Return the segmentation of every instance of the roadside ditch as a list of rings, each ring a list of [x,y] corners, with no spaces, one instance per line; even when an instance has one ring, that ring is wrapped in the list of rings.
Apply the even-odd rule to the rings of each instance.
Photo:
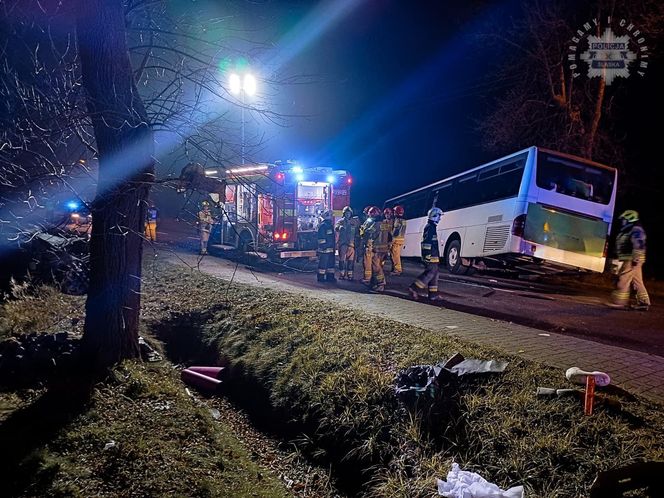
[[[341,493],[354,496],[432,496],[437,478],[445,478],[453,460],[504,488],[523,484],[527,496],[586,496],[597,472],[636,461],[664,459],[664,443],[659,436],[664,429],[662,408],[635,397],[599,405],[593,417],[582,417],[583,409],[576,398],[543,399],[535,396],[537,386],[564,387],[562,372],[493,349],[462,342],[457,338],[370,316],[296,294],[284,293],[226,282],[182,267],[162,264],[145,279],[144,318],[152,334],[164,342],[166,352],[173,363],[228,366],[221,394],[246,411],[257,428],[296,448],[317,466],[331,469],[331,478]],[[436,364],[458,352],[467,358],[507,360],[510,366],[501,374],[449,382],[411,404],[404,404],[395,397],[395,375],[409,366]]]

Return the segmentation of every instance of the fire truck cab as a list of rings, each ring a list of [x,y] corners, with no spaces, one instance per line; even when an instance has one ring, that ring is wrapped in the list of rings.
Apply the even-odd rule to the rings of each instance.
[[[316,255],[319,218],[321,212],[332,209],[335,217],[340,217],[343,207],[350,204],[350,188],[353,180],[346,171],[323,167],[303,167],[291,161],[244,165],[223,170],[206,171],[206,176],[216,177],[225,183],[225,196],[219,201],[222,211],[218,226],[219,230],[214,232],[210,242],[215,243],[220,240],[223,245],[232,246],[243,252],[262,252],[274,258],[312,257]]]

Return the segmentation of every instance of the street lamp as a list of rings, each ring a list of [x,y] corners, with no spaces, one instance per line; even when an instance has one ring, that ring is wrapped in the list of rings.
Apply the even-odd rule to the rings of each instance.
[[[241,96],[241,118],[242,122],[241,127],[241,161],[243,165],[245,162],[244,152],[245,142],[245,95],[252,97],[256,92],[257,85],[256,79],[251,73],[247,73],[242,76],[236,73],[231,73],[229,77],[229,86],[232,94]]]

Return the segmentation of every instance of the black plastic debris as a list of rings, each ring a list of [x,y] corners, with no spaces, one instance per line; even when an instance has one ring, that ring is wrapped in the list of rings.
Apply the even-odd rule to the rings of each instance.
[[[499,373],[503,372],[507,366],[508,362],[492,360],[465,359],[461,354],[457,353],[446,361],[433,365],[415,365],[400,371],[397,375],[395,381],[395,395],[404,402],[410,398],[425,395],[433,398],[442,384],[462,376],[474,374]]]

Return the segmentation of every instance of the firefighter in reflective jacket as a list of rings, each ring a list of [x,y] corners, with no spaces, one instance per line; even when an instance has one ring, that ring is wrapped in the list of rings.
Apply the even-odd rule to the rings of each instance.
[[[343,217],[335,224],[335,231],[337,234],[337,247],[339,258],[340,279],[345,279],[352,280],[355,260],[355,240],[358,229],[358,219],[353,217],[353,212],[350,206],[345,206],[342,211]]]
[[[335,241],[334,228],[332,224],[332,212],[327,210],[320,213],[320,222],[317,234],[319,260],[317,278],[319,282],[327,281],[328,282],[336,282],[334,265],[335,263]]]
[[[201,203],[202,207],[198,214],[198,224],[200,240],[200,255],[207,255],[207,248],[211,230],[214,222],[214,219],[210,210],[210,204],[206,199]]]
[[[404,208],[398,204],[394,209],[394,219],[392,231],[392,241],[390,253],[391,253],[392,267],[392,275],[399,275],[402,273],[401,252],[405,242],[406,220],[403,218],[404,214]]]
[[[158,218],[158,211],[153,202],[151,202],[146,212],[145,235],[148,240],[155,242],[156,240],[156,230]]]
[[[368,212],[371,206],[366,206],[358,217],[357,221],[358,225],[358,228],[356,232],[355,245],[355,254],[356,252],[355,261],[356,263],[363,262],[365,253],[365,242],[363,236],[364,231],[363,228],[364,224],[368,218]]]
[[[438,293],[438,278],[440,251],[437,236],[437,225],[443,214],[440,208],[434,207],[428,211],[428,222],[424,229],[421,244],[421,253],[422,259],[426,266],[425,270],[419,275],[413,284],[408,289],[411,296],[415,300],[419,299],[420,291],[427,289],[429,299],[433,301],[443,300]]]
[[[380,209],[375,206],[370,206],[367,211],[367,218],[360,228],[360,233],[363,249],[363,278],[361,282],[366,285],[372,285],[372,272],[373,246],[374,240],[377,236],[380,225]]]
[[[620,264],[616,289],[612,292],[609,306],[624,309],[628,307],[631,287],[633,286],[636,291],[636,304],[633,309],[648,310],[651,302],[643,281],[642,270],[646,257],[646,234],[639,221],[638,211],[628,210],[619,215],[622,226],[616,240],[616,246],[617,254]]]

